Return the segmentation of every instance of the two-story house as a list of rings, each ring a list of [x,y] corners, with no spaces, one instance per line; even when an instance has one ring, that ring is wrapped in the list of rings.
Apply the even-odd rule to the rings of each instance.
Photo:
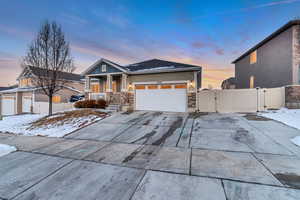
[[[111,104],[123,105],[127,103],[132,109],[137,110],[168,111],[184,112],[189,111],[194,111],[196,108],[196,92],[201,86],[201,67],[198,66],[155,59],[145,61],[128,65],[120,65],[106,59],[101,59],[88,68],[82,75],[86,77],[86,86],[85,90],[90,99],[95,99],[104,98]]]
[[[300,58],[300,20],[293,20],[283,26],[253,47],[234,61],[235,66],[236,88],[254,88],[258,87],[265,88],[271,88],[289,85],[299,85],[300,78],[299,74]]]
[[[40,105],[39,102],[48,102],[48,96],[45,95],[41,88],[34,86],[32,82],[32,79],[41,74],[44,69],[30,66],[26,66],[22,71],[18,78],[17,77],[18,86],[14,88],[0,91],[0,114],[5,115],[11,115],[23,113],[31,113],[35,112],[37,106]],[[56,93],[52,100],[54,104],[67,103],[72,95],[82,94],[84,89],[84,78],[80,75],[71,73],[61,72],[60,75],[66,82],[63,87],[63,89]]]

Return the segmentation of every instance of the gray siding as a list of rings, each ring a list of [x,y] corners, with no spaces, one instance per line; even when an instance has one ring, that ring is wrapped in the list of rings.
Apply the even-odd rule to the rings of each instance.
[[[293,55],[292,51],[293,41],[293,27],[291,27],[259,48],[257,50],[257,63],[253,64],[250,64],[250,54],[240,60],[235,64],[235,74],[237,81],[237,88],[250,88],[250,77],[255,76],[254,87],[264,87],[268,88],[284,86],[285,85],[289,85],[293,83]]]
[[[96,66],[95,66],[93,70],[86,75],[99,74],[115,73],[121,72],[122,71],[106,63],[102,62],[100,63]],[[102,72],[102,64],[105,64],[106,66],[106,72]]]

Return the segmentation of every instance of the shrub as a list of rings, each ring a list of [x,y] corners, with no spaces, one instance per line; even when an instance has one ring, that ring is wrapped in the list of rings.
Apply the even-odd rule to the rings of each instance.
[[[98,108],[103,109],[105,108],[107,104],[105,100],[104,99],[100,99],[98,100],[88,100],[78,101],[74,104],[75,108]]]
[[[98,99],[96,102],[97,109],[98,108],[105,109],[107,105],[107,102],[103,99]]]

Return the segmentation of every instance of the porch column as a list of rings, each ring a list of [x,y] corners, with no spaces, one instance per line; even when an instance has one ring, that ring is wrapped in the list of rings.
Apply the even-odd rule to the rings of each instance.
[[[109,74],[107,74],[107,81],[106,86],[107,84],[107,90],[105,91],[109,92],[112,92],[112,76]]]
[[[86,76],[85,79],[85,90],[86,92],[90,92],[90,77]]]
[[[122,92],[126,92],[127,90],[127,81],[128,75],[126,74],[122,74],[121,86],[121,90]]]

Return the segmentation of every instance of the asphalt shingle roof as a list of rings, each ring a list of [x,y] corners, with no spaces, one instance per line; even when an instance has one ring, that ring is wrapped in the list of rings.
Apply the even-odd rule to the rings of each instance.
[[[125,68],[130,71],[139,71],[143,70],[168,69],[181,69],[186,68],[199,67],[200,70],[202,68],[199,66],[187,64],[180,63],[168,61],[157,59],[152,59],[150,60],[149,60],[137,63],[127,65]]]
[[[76,81],[81,81],[79,80],[84,79],[84,77],[78,74],[71,73],[65,72],[59,72],[59,78],[62,79]],[[28,66],[33,74],[37,76],[42,75],[45,73],[45,69],[37,67],[29,66]]]

